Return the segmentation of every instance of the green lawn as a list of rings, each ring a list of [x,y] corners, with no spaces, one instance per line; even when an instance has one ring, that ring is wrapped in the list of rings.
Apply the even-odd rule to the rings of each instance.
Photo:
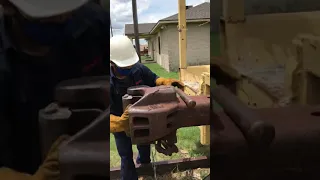
[[[200,131],[199,127],[190,127],[184,128],[179,129],[177,133],[178,141],[177,145],[180,151],[179,153],[174,154],[171,156],[165,156],[159,153],[156,153],[153,160],[157,161],[173,159],[189,157],[194,157],[198,156],[207,155],[210,151],[209,146],[204,146],[200,144]],[[161,77],[178,79],[178,73],[169,73],[164,69],[156,63],[150,64],[144,64],[148,67],[156,74]],[[112,134],[110,137],[110,166],[115,167],[120,165],[120,158],[118,155],[115,143],[114,137]],[[136,157],[137,153],[136,147],[133,147],[134,157]],[[206,170],[205,173],[201,172],[201,175],[204,176],[207,174],[208,170]],[[152,152],[155,153],[154,148],[152,148]]]
[[[141,60],[144,61],[148,61],[153,59],[149,56],[141,56]]]
[[[158,64],[156,63],[152,63],[148,64],[145,64],[145,66],[146,66],[150,69],[156,74],[160,77],[168,78],[179,79],[179,73],[175,72],[168,72]]]

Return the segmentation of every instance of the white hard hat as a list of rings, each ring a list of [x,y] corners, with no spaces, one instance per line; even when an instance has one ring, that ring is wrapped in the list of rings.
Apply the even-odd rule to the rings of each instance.
[[[77,9],[88,2],[90,0],[9,0],[12,4],[18,8],[21,12],[30,17],[35,18],[46,18],[59,15],[70,12],[76,9]]]
[[[127,36],[121,35],[115,35],[117,36],[113,36],[110,40],[110,60],[114,63],[119,67],[126,67],[131,66],[138,62],[139,60],[139,58],[135,49],[131,41]]]

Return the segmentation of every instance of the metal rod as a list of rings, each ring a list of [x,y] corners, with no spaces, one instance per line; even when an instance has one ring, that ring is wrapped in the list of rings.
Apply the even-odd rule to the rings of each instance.
[[[111,18],[110,16],[110,23],[111,33],[111,37],[113,37],[113,31]]]
[[[133,18],[134,27],[135,41],[135,47],[139,58],[139,62],[141,62],[140,50],[139,35],[138,21],[137,10],[136,0],[132,0],[132,4]]]
[[[155,162],[154,165],[157,167],[156,170],[157,175],[163,175],[169,173],[181,172],[187,170],[191,169],[204,168],[209,168],[210,166],[210,160],[208,157],[202,156],[201,157],[197,157],[178,159],[174,160],[162,161]],[[138,175],[142,176],[143,175],[153,176],[154,172],[153,163],[148,163],[150,164],[136,165],[136,170],[138,174]],[[112,179],[116,179],[120,178],[120,167],[115,167],[117,168],[110,168],[110,178]]]
[[[219,86],[215,88],[211,88],[211,95],[216,102],[222,107],[224,111],[230,118],[239,128],[243,133],[247,140],[250,146],[253,146],[257,148],[265,148],[269,146],[273,140],[275,136],[275,131],[274,127],[270,124],[263,121],[261,119],[253,110],[249,108],[243,103],[233,94],[229,90],[222,86]]]
[[[192,100],[191,98],[186,95],[188,94],[186,94],[180,89],[176,88],[176,92],[189,108],[194,108],[196,105],[196,101]]]
[[[193,108],[190,108],[184,104],[186,103],[181,100],[178,106],[179,111],[177,111],[172,115],[168,117],[168,122],[173,122],[172,125],[172,129],[176,129],[184,127],[188,127],[206,125],[210,125],[211,120],[210,119],[210,100],[211,99],[206,96],[190,96],[191,100],[196,102],[197,105]]]

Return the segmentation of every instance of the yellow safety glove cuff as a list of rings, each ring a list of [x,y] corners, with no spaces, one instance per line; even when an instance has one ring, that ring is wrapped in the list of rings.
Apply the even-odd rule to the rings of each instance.
[[[110,117],[110,133],[123,132],[123,131],[127,133],[128,136],[129,128],[129,115],[128,108],[131,106],[129,105],[125,110],[123,114],[119,117],[111,114]]]
[[[1,168],[0,169],[0,179],[3,180],[31,180],[32,176],[28,174],[18,172],[8,168],[3,168],[5,167]]]
[[[165,78],[159,77],[156,81],[156,86],[162,86],[160,85],[171,86],[175,86],[183,90],[184,90],[184,83],[181,82],[181,81],[174,79],[169,78]]]
[[[46,158],[35,174],[32,176],[32,180],[60,180],[60,176],[59,159],[59,148],[62,143],[70,137],[66,135],[62,135],[54,142],[50,149]]]

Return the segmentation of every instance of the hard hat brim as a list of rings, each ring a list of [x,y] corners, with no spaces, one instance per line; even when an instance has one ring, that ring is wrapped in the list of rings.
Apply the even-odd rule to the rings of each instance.
[[[9,0],[12,4],[18,8],[21,12],[30,17],[35,18],[46,18],[60,15],[66,13],[70,12],[79,8],[88,2],[90,0],[56,0],[52,1],[38,0]]]
[[[133,65],[137,63],[138,61],[139,63],[139,58],[137,54],[135,54],[132,58],[122,61],[112,60],[111,58],[111,61],[117,65],[119,67],[128,67]]]

